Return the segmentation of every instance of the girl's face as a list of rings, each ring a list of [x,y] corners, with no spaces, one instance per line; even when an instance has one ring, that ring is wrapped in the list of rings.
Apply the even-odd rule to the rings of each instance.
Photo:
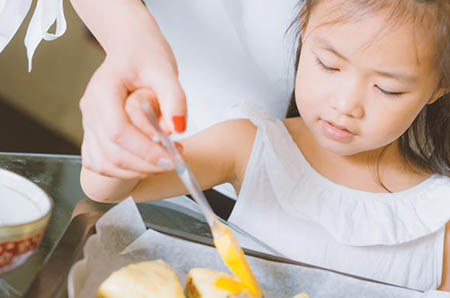
[[[430,103],[438,97],[434,92],[438,84],[438,76],[433,66],[433,54],[432,41],[423,37],[422,32],[414,31],[414,24],[389,25],[386,12],[369,13],[359,19],[340,23],[323,25],[333,1],[322,1],[312,12],[309,22],[302,35],[303,45],[297,72],[296,86],[296,102],[300,113],[306,125],[319,144],[328,151],[340,155],[348,156],[377,149],[393,142],[401,136],[412,123],[425,104]]]

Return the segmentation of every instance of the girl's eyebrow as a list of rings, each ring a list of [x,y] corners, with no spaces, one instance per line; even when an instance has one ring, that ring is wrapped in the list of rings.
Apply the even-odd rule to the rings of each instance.
[[[374,71],[377,75],[385,77],[390,78],[408,83],[413,83],[417,81],[417,76],[409,74],[405,74],[401,73],[391,72],[380,70],[374,70]],[[333,46],[329,41],[318,36],[314,36],[313,41],[324,50],[331,52],[333,54],[338,57],[347,62],[349,62],[349,59],[345,56],[336,50]]]
[[[390,72],[378,70],[375,70],[375,73],[381,76],[390,78],[394,79],[408,83],[413,83],[417,81],[417,76],[406,74]]]
[[[322,38],[318,36],[314,36],[313,41],[323,49],[328,51],[332,53],[343,60],[349,62],[349,59],[342,54],[337,51],[327,40]]]

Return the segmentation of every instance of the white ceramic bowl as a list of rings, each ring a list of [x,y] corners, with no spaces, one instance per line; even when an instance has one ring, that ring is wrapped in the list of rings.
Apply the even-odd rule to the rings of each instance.
[[[22,264],[37,248],[50,218],[53,206],[53,202],[49,196],[38,186],[29,180],[15,173],[0,168],[0,274],[11,270]]]

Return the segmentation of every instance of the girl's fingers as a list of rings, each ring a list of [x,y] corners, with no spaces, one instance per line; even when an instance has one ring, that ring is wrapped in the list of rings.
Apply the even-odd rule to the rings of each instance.
[[[164,130],[169,130],[173,132],[180,133],[184,132],[186,128],[186,113],[187,111],[185,94],[176,76],[171,79],[161,80],[157,79],[152,86],[153,89],[157,97],[162,115],[164,120],[162,125],[161,125]]]
[[[148,103],[153,110],[156,117],[158,117],[159,123],[161,125],[165,123],[162,119],[157,102],[153,92],[151,90],[147,93],[145,89],[140,89],[129,96],[126,102],[125,107],[128,116],[131,123],[142,132],[150,137],[152,141],[160,145],[160,141],[158,137],[156,130],[152,125],[147,117],[145,112],[141,101],[144,100]],[[175,142],[176,147],[177,147],[181,153],[183,151],[183,147],[181,143]]]
[[[145,112],[141,101],[144,100],[149,104],[150,108],[154,111],[154,115],[160,116],[159,109],[155,103],[156,99],[153,99],[154,93],[146,90],[147,89],[140,89],[131,94],[127,99],[125,105],[125,110],[129,119],[131,123],[143,133],[153,140],[157,137],[157,133],[155,129],[151,124],[147,117]]]
[[[145,101],[149,105],[153,112],[153,114],[157,119],[159,125],[163,132],[168,135],[172,134],[173,130],[166,122],[163,117],[161,113],[160,107],[158,99],[153,91],[149,88],[142,88],[135,91],[129,95],[126,101],[125,105],[125,109],[130,120],[130,121],[144,133],[149,136],[153,138],[157,135],[156,131],[153,127],[148,119],[143,107],[142,101]]]

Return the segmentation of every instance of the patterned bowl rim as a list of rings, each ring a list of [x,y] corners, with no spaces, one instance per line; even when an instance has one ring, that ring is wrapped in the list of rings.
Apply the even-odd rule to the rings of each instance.
[[[32,185],[39,194],[43,198],[49,202],[49,209],[37,218],[30,221],[22,222],[24,223],[6,224],[0,225],[0,229],[7,228],[7,229],[15,227],[17,228],[23,226],[32,225],[39,222],[43,220],[47,217],[52,213],[54,207],[54,203],[51,197],[39,186],[35,183],[29,179],[14,172],[4,169],[0,169],[0,176],[5,176],[10,178],[15,179],[27,184]],[[0,185],[2,185],[1,181]]]

